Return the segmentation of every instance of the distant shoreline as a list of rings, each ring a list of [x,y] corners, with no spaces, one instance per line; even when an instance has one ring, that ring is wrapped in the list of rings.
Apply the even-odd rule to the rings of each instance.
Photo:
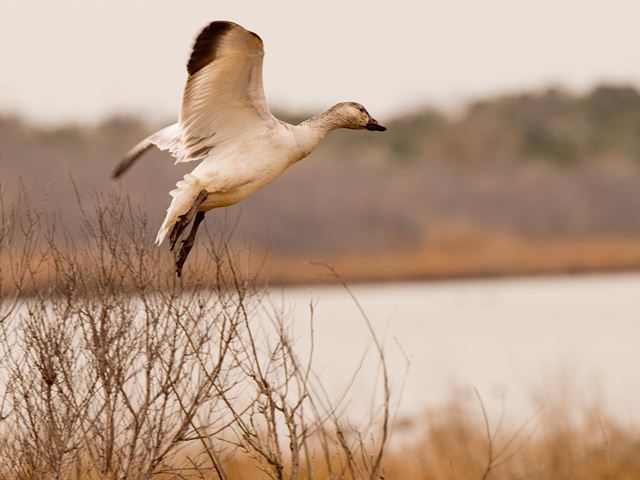
[[[409,252],[386,253],[357,256],[347,255],[320,261],[332,267],[339,274],[341,279],[350,283],[373,283],[478,280],[478,279],[623,273],[640,271],[640,239],[631,239],[607,237],[569,240],[526,241],[507,234],[476,234],[463,237],[445,239]],[[267,256],[263,272],[258,277],[273,285],[334,284],[340,281],[320,265],[313,265],[308,261]]]
[[[371,284],[423,282],[467,281],[489,279],[528,278],[546,276],[562,276],[629,273],[640,272],[640,238],[622,237],[561,238],[532,241],[504,232],[467,231],[435,238],[428,244],[408,250],[331,255],[286,256],[256,248],[243,248],[235,244],[229,261],[233,261],[243,280],[259,285],[280,286],[335,285],[344,282],[351,284]],[[65,278],[56,273],[56,267],[44,258],[38,265],[29,284],[22,289],[22,295],[55,290],[65,285]],[[194,259],[185,265],[184,286],[188,288],[195,281],[201,286],[208,284],[215,286],[217,271],[199,263],[198,258],[205,259],[207,254],[205,245],[199,245],[195,251]],[[172,283],[176,281],[173,269],[173,258],[168,249],[154,247],[149,242],[148,247],[155,257],[159,270],[155,281]],[[5,254],[0,260],[0,271],[10,273],[12,260]],[[76,251],[71,253],[78,258],[92,258],[92,253]],[[5,293],[12,293],[14,289],[11,282],[5,281],[2,286]],[[80,271],[91,269],[91,265],[78,264],[73,267]],[[122,284],[124,291],[133,279],[127,277]]]
[[[507,273],[501,272],[469,273],[416,276],[364,277],[352,277],[348,275],[341,275],[341,279],[345,282],[354,285],[378,285],[400,283],[440,283],[491,280],[528,279],[549,277],[553,278],[570,277],[581,277],[601,275],[619,275],[636,273],[640,275],[640,266],[632,266],[628,267],[622,267],[595,269],[555,270],[545,270]],[[299,281],[275,278],[269,280],[269,286],[283,287],[332,286],[340,284],[340,280],[323,277],[311,278]]]

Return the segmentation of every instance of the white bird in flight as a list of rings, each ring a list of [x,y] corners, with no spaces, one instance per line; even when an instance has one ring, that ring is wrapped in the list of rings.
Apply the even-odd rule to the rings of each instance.
[[[181,247],[176,259],[176,274],[180,276],[185,261],[194,243],[196,232],[207,210],[236,204],[273,180],[287,168],[311,153],[328,132],[340,128],[380,131],[387,129],[373,119],[362,105],[354,102],[340,103],[298,125],[292,125],[277,119],[271,114],[265,99],[262,79],[263,43],[259,36],[235,23],[227,21],[214,21],[202,30],[195,42],[187,66],[188,76],[184,90],[178,122],[164,128],[144,139],[129,151],[115,169],[112,177],[119,177],[146,151],[153,146],[170,152],[177,162],[200,161],[199,165],[176,184],[177,188],[171,191],[172,200],[163,223],[157,235],[156,242],[159,246],[168,233],[171,251],[187,226],[193,222],[190,233],[181,243]]]

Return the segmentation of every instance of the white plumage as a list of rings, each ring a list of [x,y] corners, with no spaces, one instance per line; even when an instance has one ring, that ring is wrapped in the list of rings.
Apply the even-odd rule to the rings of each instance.
[[[340,103],[323,113],[295,126],[276,119],[269,110],[264,95],[262,80],[263,43],[257,35],[234,23],[217,21],[210,24],[201,32],[195,42],[187,68],[189,75],[185,86],[178,123],[168,126],[146,138],[127,153],[114,172],[115,177],[120,176],[146,151],[153,145],[169,152],[179,162],[200,161],[199,165],[182,179],[170,193],[172,200],[156,239],[157,244],[161,244],[165,237],[172,231],[172,249],[178,237],[196,213],[237,203],[271,181],[292,164],[308,155],[328,132],[337,128],[384,130],[361,105],[353,102]],[[196,229],[204,214],[200,214],[183,246],[176,268],[179,275],[192,244]]]

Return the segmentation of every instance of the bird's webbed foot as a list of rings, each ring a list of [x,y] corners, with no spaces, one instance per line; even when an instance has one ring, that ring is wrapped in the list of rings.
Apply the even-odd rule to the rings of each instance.
[[[185,229],[193,220],[198,208],[206,199],[208,195],[208,191],[203,189],[199,193],[189,211],[184,214],[179,216],[170,233],[169,241],[170,243],[170,249],[172,252],[178,239]]]
[[[188,236],[181,242],[181,246],[180,250],[177,255],[176,260],[175,268],[177,276],[181,278],[182,270],[183,266],[194,244],[195,239],[198,227],[204,218],[206,212],[200,211],[195,214],[194,222],[190,232]]]

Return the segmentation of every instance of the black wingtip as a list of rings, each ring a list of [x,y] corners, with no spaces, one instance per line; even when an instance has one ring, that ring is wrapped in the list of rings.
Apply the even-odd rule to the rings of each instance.
[[[234,27],[235,23],[227,21],[213,21],[202,30],[196,39],[187,66],[188,75],[193,75],[210,63],[216,58],[216,51],[221,39],[228,31]]]
[[[144,153],[150,149],[154,145],[147,138],[131,149],[125,156],[118,164],[111,174],[111,179],[117,179],[127,171]]]
[[[123,171],[120,167],[117,167],[116,169],[112,171],[110,178],[113,180],[118,180],[121,175],[122,175]]]

